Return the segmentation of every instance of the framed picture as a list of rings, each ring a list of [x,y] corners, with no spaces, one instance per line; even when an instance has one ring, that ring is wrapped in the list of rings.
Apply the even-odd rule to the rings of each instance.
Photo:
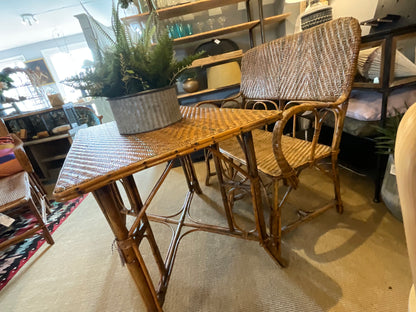
[[[50,72],[43,58],[39,58],[39,59],[30,60],[25,62],[27,68],[32,71],[32,74],[30,78],[33,80],[32,83],[38,86],[42,86],[54,83],[54,81]]]

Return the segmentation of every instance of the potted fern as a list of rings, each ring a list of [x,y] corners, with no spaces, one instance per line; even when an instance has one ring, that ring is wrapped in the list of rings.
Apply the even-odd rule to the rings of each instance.
[[[101,59],[83,73],[66,81],[71,86],[87,91],[90,96],[106,97],[109,101],[120,134],[131,134],[145,132],[164,127],[181,119],[175,84],[178,75],[197,58],[203,54],[190,55],[179,61],[175,58],[172,39],[168,35],[166,30],[159,31],[156,17],[151,13],[140,37],[132,35],[127,27],[120,20],[118,7],[112,6],[112,23],[115,39],[108,37],[111,44],[109,48],[104,51]]]

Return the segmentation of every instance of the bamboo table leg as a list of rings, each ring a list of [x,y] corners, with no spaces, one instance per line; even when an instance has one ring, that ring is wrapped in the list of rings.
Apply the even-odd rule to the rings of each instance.
[[[243,141],[247,164],[247,168],[250,179],[253,206],[257,230],[258,231],[260,243],[272,257],[276,261],[283,267],[288,266],[286,262],[281,256],[281,243],[273,239],[273,235],[268,235],[264,218],[260,185],[260,179],[258,173],[253,140],[251,131],[242,134]]]
[[[224,207],[226,215],[228,226],[230,231],[232,232],[235,230],[232,217],[232,209],[231,209],[229,201],[228,202],[226,191],[224,187],[223,172],[220,160],[217,156],[218,155],[213,155],[214,163],[218,181],[220,186],[220,190]],[[219,152],[219,148],[217,143],[211,147],[215,151]]]
[[[128,230],[126,227],[125,216],[121,212],[122,208],[115,192],[115,186],[111,185],[107,185],[93,192],[95,198],[107,220],[116,238],[120,251],[138,289],[141,295],[148,312],[149,311],[163,311],[158,301],[156,293],[148,272],[145,266],[135,243],[134,239],[128,237]]]
[[[199,184],[192,161],[190,155],[186,155],[186,156],[180,158],[180,160],[188,186],[189,191],[194,191],[198,194],[202,194],[202,191]]]

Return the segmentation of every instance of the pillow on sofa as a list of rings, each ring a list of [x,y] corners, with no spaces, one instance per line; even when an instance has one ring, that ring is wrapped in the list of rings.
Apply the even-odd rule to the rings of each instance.
[[[8,176],[23,171],[23,169],[20,164],[18,160],[17,160],[13,151],[15,146],[13,140],[9,135],[4,137],[0,137],[0,178]]]

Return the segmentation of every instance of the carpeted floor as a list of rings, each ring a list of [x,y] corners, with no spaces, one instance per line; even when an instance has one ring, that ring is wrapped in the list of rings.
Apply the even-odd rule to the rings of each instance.
[[[332,209],[284,237],[284,254],[289,261],[289,266],[283,269],[276,265],[257,243],[203,232],[196,232],[184,237],[179,248],[164,306],[165,311],[337,311],[407,311],[407,299],[411,284],[411,277],[402,223],[391,216],[383,204],[372,203],[373,184],[370,179],[341,169],[341,185],[345,208],[344,215],[339,215]],[[145,311],[140,297],[126,267],[121,266],[119,256],[112,246],[113,238],[111,231],[92,196],[88,196],[65,223],[54,233],[55,245],[51,247],[44,245],[0,293],[1,311]],[[308,184],[302,184],[299,190],[291,194],[290,204],[301,203],[307,206],[315,204],[315,198],[323,198],[333,193],[331,185],[313,170],[306,170],[303,177]],[[224,224],[219,193],[214,182],[212,188],[202,185],[204,194],[195,197],[192,206],[193,217]],[[181,205],[186,188],[185,182],[180,168],[176,168],[170,175],[154,201],[155,207],[162,206],[169,212]],[[148,170],[135,176],[143,197],[150,192],[150,180],[155,181],[164,167],[160,166]],[[164,225],[154,224],[153,229],[164,253],[167,247],[171,231]],[[241,223],[248,227],[251,214],[248,203],[240,202],[238,208]],[[204,167],[202,163],[196,163],[199,180],[204,181]],[[151,256],[147,246],[143,245],[140,249],[146,254],[145,260]],[[151,266],[151,274],[156,273],[156,268]]]
[[[37,251],[46,241],[41,235],[36,235],[8,247],[0,251],[0,290],[2,290],[13,277],[23,266]],[[28,210],[11,210],[8,216],[13,218],[16,220],[8,227],[0,226],[0,241],[5,241],[23,233],[28,230],[34,227],[37,221],[34,215]],[[48,230],[53,234],[55,231],[76,208],[86,196],[85,195],[63,203],[55,202],[51,201],[51,213],[47,217]]]

